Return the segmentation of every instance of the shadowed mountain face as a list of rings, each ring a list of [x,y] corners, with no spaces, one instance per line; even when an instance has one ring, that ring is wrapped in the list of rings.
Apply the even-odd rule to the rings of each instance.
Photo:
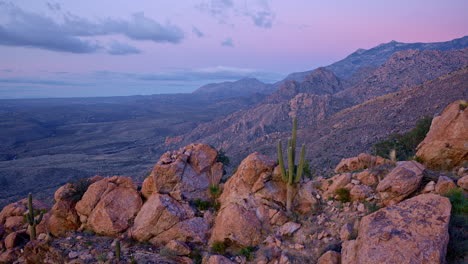
[[[96,98],[18,100],[1,100],[0,105],[0,198],[0,206],[25,197],[29,191],[41,200],[52,198],[51,193],[68,181],[97,174],[130,176],[138,180],[143,179],[162,153],[193,142],[207,143],[226,151],[234,166],[249,154],[256,151],[275,156],[277,140],[286,138],[290,130],[292,116],[298,119],[300,141],[308,144],[307,157],[317,168],[335,164],[343,157],[349,157],[370,149],[372,143],[394,132],[403,132],[411,128],[421,116],[438,114],[447,104],[459,99],[467,99],[468,84],[466,68],[460,69],[468,64],[468,36],[451,42],[409,44],[392,42],[367,50],[361,50],[330,66],[302,73],[292,74],[284,81],[271,85],[252,79],[203,86],[192,94]]]
[[[413,86],[435,79],[468,64],[468,49],[445,51],[417,51],[413,50],[397,52],[384,64],[363,74],[358,71],[357,75],[364,76],[360,81],[353,80],[354,86],[350,87],[351,82],[342,82],[329,70],[321,68],[316,70],[309,75],[304,82],[287,81],[275,92],[252,108],[237,112],[223,119],[200,125],[192,131],[184,136],[184,144],[191,142],[201,142],[211,144],[226,151],[239,161],[251,152],[260,150],[265,153],[271,154],[275,152],[276,141],[281,137],[281,133],[289,130],[292,117],[297,117],[300,128],[313,127],[321,131],[326,131],[337,124],[328,122],[340,111],[350,107],[359,102],[392,92],[409,90]],[[361,131],[366,138],[366,142],[358,142],[353,138],[342,137],[335,142],[342,142],[326,152],[331,141],[319,140],[320,135],[308,132],[307,137],[319,141],[309,141],[312,147],[321,151],[310,151],[307,157],[314,160],[320,158],[320,166],[324,166],[326,160],[337,162],[337,157],[353,156],[366,149],[382,135],[372,131],[372,125],[368,125],[369,129]],[[418,94],[425,103],[420,106],[436,105],[440,104],[440,108],[430,108],[424,111],[420,110],[418,105],[411,105],[415,114],[421,111],[431,116],[454,100],[465,98],[468,85],[463,77],[467,71],[461,71],[452,79],[444,79],[439,82],[444,87],[449,87],[444,81],[456,84],[447,91],[436,91],[425,94]],[[393,119],[393,127],[407,129],[414,125],[414,120],[421,116],[415,115],[408,119],[400,119],[398,115]],[[380,108],[368,109],[368,115],[382,110]],[[349,131],[349,126],[342,126],[340,131]],[[360,121],[355,120],[360,127],[364,119]],[[432,85],[429,89],[441,89]],[[326,136],[330,132],[325,132],[321,136]]]

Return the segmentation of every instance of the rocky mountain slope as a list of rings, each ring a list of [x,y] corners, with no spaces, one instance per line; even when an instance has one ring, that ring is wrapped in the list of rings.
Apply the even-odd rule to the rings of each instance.
[[[427,170],[425,161],[394,161],[364,153],[343,160],[335,167],[335,175],[312,177],[304,176],[294,183],[284,181],[276,155],[268,156],[255,152],[245,157],[236,172],[224,183],[220,182],[224,166],[217,151],[206,144],[190,144],[178,150],[164,153],[141,185],[124,176],[103,177],[97,176],[84,180],[80,183],[67,183],[55,191],[53,208],[30,197],[5,206],[0,212],[0,262],[19,264],[61,263],[66,264],[111,263],[156,263],[219,264],[250,263],[273,264],[315,263],[323,264],[420,263],[462,263],[468,257],[466,249],[466,222],[459,222],[467,217],[468,171],[466,167],[454,164],[450,167],[434,167],[435,171]],[[468,138],[463,129],[468,123],[466,101],[456,101],[449,105],[437,119],[444,122],[434,122],[425,141],[437,153],[443,153],[447,144],[433,144],[439,142],[451,142],[453,149],[462,149]],[[433,161],[457,158],[457,152],[447,152],[442,156],[432,157],[430,165],[442,164]],[[28,219],[37,221],[29,226],[24,220],[24,214],[35,211]],[[449,132],[457,141],[445,137],[441,130]],[[292,200],[290,209],[286,206],[288,197]]]
[[[202,94],[217,98],[225,98],[242,96],[246,96],[257,93],[266,94],[271,93],[273,88],[271,85],[262,82],[254,78],[245,78],[237,81],[231,82],[214,83],[205,85],[199,88],[192,93],[195,94]]]
[[[394,41],[384,43],[370,49],[359,49],[342,60],[325,67],[335,73],[340,79],[347,79],[349,78],[361,69],[367,67],[378,67],[387,61],[395,52],[412,49],[421,51],[426,50],[438,50],[442,51],[458,49],[462,49],[468,47],[468,36],[464,36],[464,37],[445,42],[427,43],[405,43]],[[313,71],[306,71],[304,72],[293,73],[284,78],[287,80],[303,81],[305,77]]]
[[[247,153],[254,151],[271,154],[275,149],[277,139],[281,138],[281,133],[288,130],[292,117],[298,117],[300,128],[305,128],[304,137],[309,138],[308,142],[318,150],[308,154],[308,158],[321,167],[327,162],[336,162],[344,156],[354,155],[367,150],[375,142],[393,132],[403,131],[414,126],[415,121],[425,115],[431,116],[441,110],[440,106],[461,98],[467,98],[468,85],[466,68],[440,79],[436,78],[468,64],[468,49],[446,51],[404,51],[395,53],[387,62],[366,74],[356,73],[361,76],[365,76],[372,71],[371,77],[366,77],[358,81],[354,80],[355,85],[349,88],[350,82],[341,81],[331,71],[321,68],[311,73],[304,82],[288,81],[280,88],[252,108],[234,113],[223,119],[200,125],[185,135],[183,143],[196,142],[204,142],[225,150],[238,162]],[[357,114],[361,106],[353,106],[357,102],[395,91],[401,92],[384,98],[394,98],[395,102],[394,108],[375,103],[380,101],[369,101],[364,111]],[[422,103],[402,106],[397,101],[407,97]],[[393,114],[404,110],[412,115]],[[339,120],[351,120],[341,126]],[[413,87],[423,82],[429,82],[424,85]],[[352,136],[348,131],[358,131]],[[336,151],[339,144],[340,153]],[[388,127],[379,123],[385,124],[389,122]],[[336,137],[330,138],[336,133]],[[361,141],[362,136],[365,140]]]

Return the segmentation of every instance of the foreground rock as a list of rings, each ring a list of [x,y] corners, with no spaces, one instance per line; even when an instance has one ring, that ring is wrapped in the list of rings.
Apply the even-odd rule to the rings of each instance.
[[[205,144],[191,144],[178,151],[166,152],[161,157],[150,174],[151,179],[144,180],[143,189],[143,195],[147,198],[153,193],[157,192],[162,193],[171,194],[171,196],[180,200],[183,199],[191,200],[196,199],[208,199],[207,190],[210,184],[209,177],[222,179],[223,171],[223,164],[217,161],[217,151]]]
[[[341,160],[339,164],[336,167],[334,171],[337,173],[347,172],[351,172],[365,169],[384,164],[390,164],[393,162],[391,161],[383,158],[379,156],[373,156],[369,154],[365,153],[360,153],[357,157],[349,158]]]
[[[423,194],[401,202],[393,206],[384,208],[374,213],[362,218],[357,239],[343,243],[342,254],[342,263],[353,264],[398,263],[445,263],[445,256],[449,239],[448,228],[450,217],[451,206],[450,201],[446,198],[438,195],[430,194]]]
[[[84,228],[89,228],[97,233],[105,235],[115,235],[127,229],[135,216],[142,206],[142,201],[135,185],[130,178],[126,177],[115,177],[105,178],[90,185],[80,201],[76,205],[76,210],[79,215]]]
[[[415,191],[416,191],[421,183],[423,176],[424,166],[419,163],[415,161],[404,161],[402,162],[398,162],[396,167],[379,183],[376,189],[379,194],[383,204],[387,206],[395,204],[401,201]]]
[[[468,111],[466,107],[464,108],[460,106],[467,103],[463,101],[456,101],[445,108],[445,109],[441,115],[434,118],[432,122],[431,127],[425,139],[418,145],[416,155],[424,160],[425,165],[429,168],[434,169],[450,169],[461,165],[468,160],[468,150],[467,146],[468,142]]]
[[[275,215],[281,215],[281,207],[276,205],[271,208],[266,205],[270,201],[276,201],[283,204],[285,200],[285,188],[281,184],[281,180],[275,180],[273,177],[273,171],[275,167],[275,162],[267,157],[258,153],[253,153],[243,160],[239,166],[237,172],[226,182],[224,191],[220,198],[221,206],[220,210],[215,220],[215,224],[213,228],[210,243],[221,242],[232,244],[242,247],[251,246],[255,246],[262,242],[265,234],[270,224],[270,215],[273,220]],[[286,222],[280,221],[282,225]]]
[[[208,230],[208,225],[204,219],[200,217],[195,217],[195,212],[188,204],[180,203],[168,195],[156,193],[152,195],[142,208],[135,219],[134,225],[130,230],[131,237],[139,241],[149,241],[154,244],[165,243],[175,239],[181,242],[192,242],[205,243]]]

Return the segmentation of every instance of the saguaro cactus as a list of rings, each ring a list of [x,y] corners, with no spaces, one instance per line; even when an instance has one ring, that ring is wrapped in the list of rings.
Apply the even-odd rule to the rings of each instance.
[[[278,143],[278,158],[281,174],[283,181],[287,183],[287,195],[286,208],[288,212],[290,212],[292,203],[293,191],[296,183],[298,183],[302,176],[304,170],[305,156],[305,145],[303,144],[301,149],[301,153],[300,160],[298,166],[295,165],[296,138],[297,136],[297,121],[294,117],[293,123],[292,134],[292,138],[288,140],[288,147],[287,151],[288,159],[288,170],[286,170],[284,165],[282,148],[282,144],[281,139]]]
[[[121,259],[121,253],[120,240],[116,240],[115,248],[116,254],[116,260],[119,262]]]
[[[35,240],[36,238],[36,227],[42,220],[43,216],[43,212],[41,211],[38,219],[35,218],[35,211],[33,206],[33,202],[32,195],[33,194],[29,193],[28,198],[28,213],[26,214],[26,218],[29,225],[30,230],[30,234],[31,240]]]

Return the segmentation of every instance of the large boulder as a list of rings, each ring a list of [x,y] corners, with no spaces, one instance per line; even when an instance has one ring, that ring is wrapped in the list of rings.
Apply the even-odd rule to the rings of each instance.
[[[272,172],[275,168],[275,161],[265,156],[258,153],[253,153],[243,160],[239,166],[236,173],[226,182],[223,193],[219,199],[221,207],[216,217],[210,240],[210,244],[217,242],[224,242],[230,244],[234,244],[241,247],[250,246],[255,246],[262,242],[269,228],[271,223],[284,224],[284,221],[277,219],[280,216],[286,199],[285,190],[285,186],[279,174]]]
[[[366,153],[362,153],[355,157],[342,159],[339,164],[335,167],[334,171],[337,173],[352,172],[365,169],[384,164],[391,164],[392,161],[383,158],[379,156],[373,156]]]
[[[221,179],[223,171],[222,167],[222,163],[217,162],[217,151],[205,144],[191,144],[177,151],[165,152],[158,161],[150,174],[151,180],[145,180],[143,187],[145,197],[157,192],[161,193],[170,194],[175,198],[191,200],[200,199],[207,199],[208,195],[207,190],[210,183],[210,178],[216,178]]]
[[[443,195],[456,188],[457,187],[453,180],[450,178],[446,176],[440,176],[436,185],[435,186],[435,191],[439,194]]]
[[[425,138],[418,146],[416,155],[422,159],[427,167],[433,169],[449,169],[460,166],[467,162],[468,158],[468,109],[459,106],[464,103],[461,101],[456,101],[445,108],[441,115],[434,118],[431,125],[430,129]]]
[[[466,175],[464,176],[457,181],[457,185],[466,191],[468,191],[468,175]]]
[[[372,214],[366,216],[362,218],[360,225],[357,239],[344,242],[342,250],[342,263],[353,264],[396,263],[445,263],[445,256],[449,239],[448,228],[451,206],[450,201],[446,198],[438,195],[430,194],[422,194],[392,206],[384,208]]]
[[[166,243],[172,240],[177,240],[181,242],[187,242],[202,243],[206,242],[207,234],[209,227],[205,220],[200,217],[195,217],[195,211],[186,203],[181,203],[168,195],[156,193],[149,197],[136,217],[133,226],[129,231],[131,237],[139,241],[149,241],[155,244]]]
[[[376,189],[384,205],[386,206],[395,204],[401,201],[412,193],[417,190],[421,183],[423,176],[424,166],[419,163],[415,161],[401,161],[403,162],[398,162],[396,167],[379,183]]]
[[[78,214],[75,209],[76,202],[73,197],[75,190],[74,184],[68,183],[56,190],[54,195],[55,203],[51,210],[49,214],[44,217],[43,223],[40,224],[38,228],[38,233],[43,233],[50,232],[52,235],[57,236],[64,235],[67,231],[74,230],[78,229],[81,225]]]
[[[131,178],[114,176],[109,178],[105,178],[90,185],[80,201],[76,205],[76,210],[84,227],[90,228],[98,234],[109,235],[115,235],[126,230],[130,225],[131,222],[142,206],[142,201],[137,189],[136,185],[132,182]]]

